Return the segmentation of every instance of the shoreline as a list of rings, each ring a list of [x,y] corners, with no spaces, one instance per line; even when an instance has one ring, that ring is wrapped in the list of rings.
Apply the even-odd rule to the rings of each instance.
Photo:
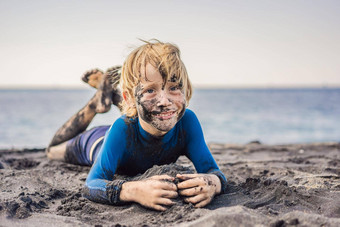
[[[145,225],[150,226],[209,226],[213,225],[220,226],[250,225],[279,226],[289,225],[296,226],[320,225],[331,226],[340,226],[340,143],[333,142],[277,145],[266,145],[254,142],[245,145],[235,144],[209,143],[209,147],[216,161],[228,180],[228,192],[215,198],[213,202],[204,208],[196,208],[181,201],[164,212],[153,211],[135,204],[129,204],[121,206],[114,206],[94,203],[81,197],[81,189],[90,168],[60,162],[50,161],[45,157],[44,148],[30,149],[0,149],[0,177],[1,187],[0,210],[0,222],[6,226],[35,226],[40,224],[62,226],[111,226],[117,224],[139,226]],[[175,164],[193,169],[191,164],[185,157],[181,157]],[[178,171],[175,167],[170,166],[170,171]]]

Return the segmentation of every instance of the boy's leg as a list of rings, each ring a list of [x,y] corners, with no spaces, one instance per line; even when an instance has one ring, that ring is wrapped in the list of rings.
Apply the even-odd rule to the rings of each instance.
[[[66,147],[61,148],[67,150],[61,160],[66,161],[64,162],[80,165],[84,165],[91,166],[93,163],[102,145],[106,131],[110,128],[110,124],[106,126],[99,126],[86,131],[67,141],[66,143]],[[62,144],[56,146],[64,146]]]
[[[109,111],[111,107],[111,104],[118,105],[121,99],[119,92],[115,86],[113,86],[111,81],[118,79],[116,78],[111,78],[115,76],[119,78],[120,75],[118,70],[121,68],[114,68],[110,71],[108,70],[109,73],[105,73],[96,93],[91,99],[78,113],[73,116],[57,131],[47,149],[47,154],[48,158],[52,159],[56,159],[60,160],[61,157],[63,157],[66,151],[66,147],[67,141],[73,138],[79,134],[86,130],[86,129],[93,119],[97,113],[104,113]]]
[[[82,78],[83,81],[93,87],[99,89],[100,85],[100,83],[105,75],[109,78],[109,82],[111,83],[113,87],[117,87],[120,78],[121,72],[121,67],[122,66],[118,65],[107,69],[107,70],[104,75],[103,73],[102,71],[98,69],[94,69],[86,71],[83,75]],[[115,93],[114,91],[112,94],[111,100],[113,105],[116,105],[121,111],[121,107],[119,105],[120,101],[121,102],[122,98],[119,91],[117,89]]]
[[[53,146],[48,147],[46,150],[47,157],[51,160],[54,160],[63,161],[64,159],[68,141],[67,141],[60,144]]]

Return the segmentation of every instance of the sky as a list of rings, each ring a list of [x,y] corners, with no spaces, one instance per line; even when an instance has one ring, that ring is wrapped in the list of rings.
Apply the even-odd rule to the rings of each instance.
[[[305,86],[322,87],[340,87],[340,1],[320,0],[249,1],[207,0],[180,0],[162,1],[150,0],[136,1],[126,0],[122,1],[86,0],[0,0],[0,87],[82,87],[87,86],[79,79],[87,69],[98,68],[105,70],[114,65],[122,64],[126,56],[136,47],[142,44],[138,39],[148,40],[153,38],[178,45],[191,80],[195,86],[242,87],[301,87]]]

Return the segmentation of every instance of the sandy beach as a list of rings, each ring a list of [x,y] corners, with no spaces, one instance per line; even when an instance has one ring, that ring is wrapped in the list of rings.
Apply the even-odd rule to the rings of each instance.
[[[340,226],[340,143],[301,144],[283,145],[265,145],[255,142],[244,145],[220,144],[208,144],[214,157],[228,180],[228,193],[217,196],[213,202],[206,207],[198,209],[178,198],[176,204],[164,212],[153,211],[136,204],[129,204],[121,206],[113,206],[95,203],[81,197],[81,190],[90,167],[79,166],[53,161],[49,161],[44,154],[44,149],[0,150],[0,226],[179,226],[313,226]],[[176,174],[176,172],[192,172],[193,168],[189,161],[182,156],[175,164],[161,167],[156,166],[144,175],[137,177],[141,178],[160,173]]]

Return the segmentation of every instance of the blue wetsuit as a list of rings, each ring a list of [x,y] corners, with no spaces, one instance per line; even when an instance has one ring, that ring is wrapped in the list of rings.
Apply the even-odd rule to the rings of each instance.
[[[154,165],[160,165],[169,164],[175,162],[180,155],[185,155],[192,161],[198,173],[211,173],[217,175],[221,182],[221,193],[226,192],[226,178],[219,169],[208,148],[205,142],[200,124],[196,116],[192,111],[187,109],[183,117],[171,130],[161,137],[156,137],[150,134],[143,129],[140,124],[138,118],[128,118],[124,115],[117,120],[106,133],[103,144],[97,156],[88,175],[83,192],[84,196],[92,201],[111,204],[120,204],[119,196],[122,184],[126,181],[114,179],[114,174],[122,174],[132,176],[139,173],[143,173]]]

